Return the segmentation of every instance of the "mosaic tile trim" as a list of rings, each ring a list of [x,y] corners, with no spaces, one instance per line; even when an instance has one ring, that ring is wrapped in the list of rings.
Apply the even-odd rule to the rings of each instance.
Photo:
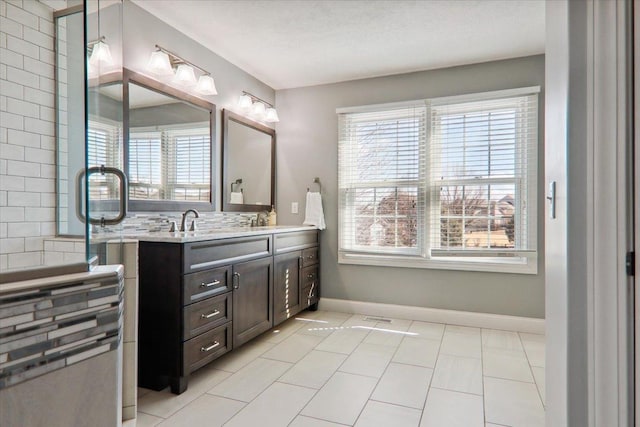
[[[25,293],[10,294],[0,298],[0,390],[115,349],[120,345],[122,336],[124,281],[123,276],[114,276],[97,281],[93,279],[65,284],[57,287]]]
[[[170,227],[170,221],[176,221],[179,226],[181,219],[181,212],[168,212],[166,213],[145,213],[131,214],[121,223],[122,233],[125,235],[133,233],[168,231]],[[209,230],[219,228],[242,227],[249,226],[251,221],[257,215],[253,213],[206,212],[202,212],[197,220],[197,225],[200,230]],[[91,234],[106,234],[114,231],[108,227],[94,227]]]

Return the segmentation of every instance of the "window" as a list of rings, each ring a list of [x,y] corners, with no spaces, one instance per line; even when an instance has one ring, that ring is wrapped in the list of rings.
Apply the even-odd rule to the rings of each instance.
[[[426,100],[418,103],[382,105],[339,110],[339,200],[339,262],[383,265],[521,272],[536,273],[536,262],[537,96],[538,87]]]
[[[183,129],[173,125],[171,129],[152,129],[138,128],[130,131],[129,146],[129,189],[130,198],[136,200],[159,200],[210,201],[210,163],[211,162],[209,128],[200,126],[193,128],[192,126]]]
[[[87,159],[89,167],[119,165],[121,155],[120,150],[122,138],[121,128],[117,125],[93,120],[89,120],[87,131]],[[91,200],[111,200],[118,197],[119,185],[118,180],[109,175],[103,175],[96,173],[89,176],[89,196]]]

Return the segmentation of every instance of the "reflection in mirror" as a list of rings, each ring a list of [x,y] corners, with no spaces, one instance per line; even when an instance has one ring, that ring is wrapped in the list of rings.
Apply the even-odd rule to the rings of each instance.
[[[223,114],[223,185],[222,189],[223,199],[223,210],[230,211],[250,211],[269,210],[274,203],[274,167],[275,131],[269,128],[224,109]]]
[[[189,208],[213,210],[212,169],[213,159],[211,145],[213,130],[214,105],[126,69],[125,75],[126,87],[125,117],[126,121],[125,152],[126,171],[129,179],[129,210],[183,210]]]

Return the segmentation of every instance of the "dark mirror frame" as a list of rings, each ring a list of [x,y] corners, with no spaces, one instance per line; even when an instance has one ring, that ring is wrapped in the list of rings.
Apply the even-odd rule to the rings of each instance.
[[[215,184],[214,180],[215,172],[215,131],[216,105],[207,101],[160,82],[141,74],[125,68],[123,72],[123,133],[124,171],[128,177],[129,151],[129,82],[145,88],[194,105],[208,111],[210,126],[210,152],[211,156],[210,163],[210,200],[206,202],[190,202],[166,200],[131,200],[127,193],[128,211],[183,211],[187,209],[197,209],[203,211],[215,211]]]
[[[275,204],[275,157],[276,135],[275,130],[266,126],[223,108],[222,115],[222,154],[223,164],[221,170],[221,188],[222,210],[232,212],[256,212],[270,210]],[[245,204],[234,204],[228,203],[224,196],[225,192],[224,189],[231,185],[230,179],[225,175],[228,168],[228,162],[229,144],[234,143],[229,140],[228,132],[230,120],[242,125],[264,133],[271,137],[271,179],[270,198],[269,205]]]

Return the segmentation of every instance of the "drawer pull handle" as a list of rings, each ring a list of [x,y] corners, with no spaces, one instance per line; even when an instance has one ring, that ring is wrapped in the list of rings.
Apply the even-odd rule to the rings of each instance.
[[[314,277],[314,275],[312,274],[308,274],[307,277],[309,279],[313,279]]]
[[[313,296],[313,292],[315,285],[315,283],[312,283],[311,288],[308,295],[308,299],[312,298],[314,295]]]
[[[315,257],[313,255],[309,255],[308,258],[308,259],[312,259]]]
[[[214,342],[211,346],[207,347],[201,347],[200,351],[203,352],[208,352],[213,349],[219,346],[220,344],[219,342],[215,341]]]
[[[219,310],[215,310],[215,311],[209,314],[201,314],[201,318],[204,319],[208,319],[217,315],[221,313],[220,312]]]
[[[218,285],[220,284],[220,280],[215,280],[212,282],[208,283],[202,282],[200,286],[202,288],[204,288]]]
[[[233,289],[239,289],[240,285],[240,273],[234,271],[233,276],[235,280],[234,281]]]

